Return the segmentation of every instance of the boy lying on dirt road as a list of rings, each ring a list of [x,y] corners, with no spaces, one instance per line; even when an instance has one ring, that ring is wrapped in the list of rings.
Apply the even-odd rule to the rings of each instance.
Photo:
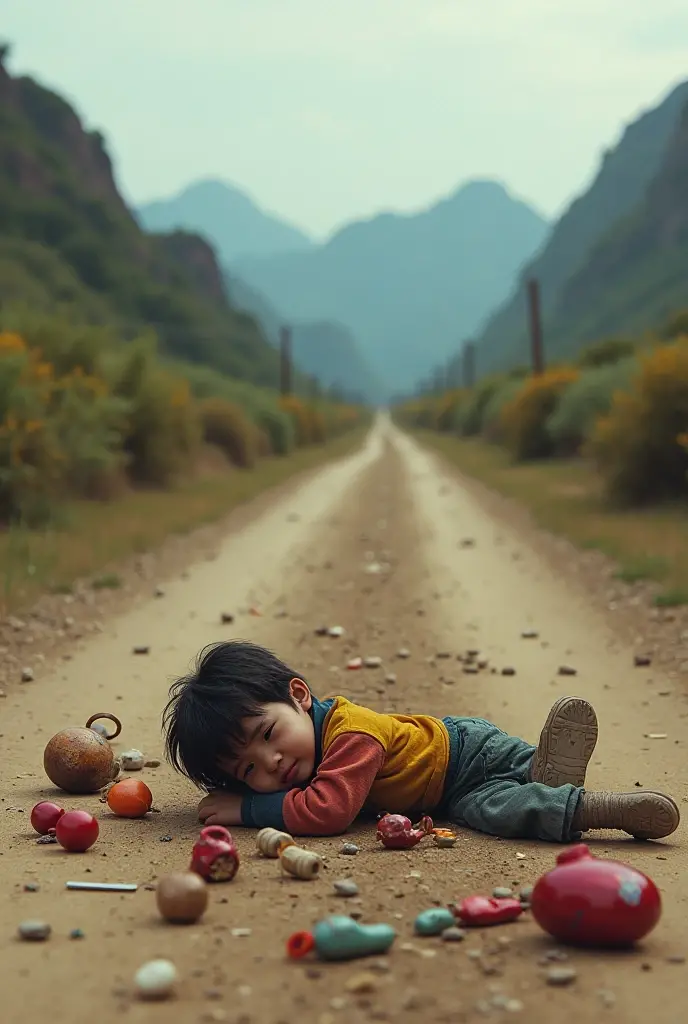
[[[583,699],[566,696],[553,705],[536,748],[479,718],[381,714],[337,696],[322,701],[314,696],[306,682],[268,650],[245,642],[225,642],[202,651],[196,672],[173,683],[163,719],[168,757],[175,768],[209,793],[199,804],[199,819],[207,824],[270,826],[298,835],[332,835],[342,833],[360,813],[402,813],[415,818],[424,812],[496,836],[570,843],[591,829],[618,829],[638,839],[660,839],[676,831],[680,818],[676,802],[661,793],[638,791],[631,793],[584,792],[585,773],[597,740],[597,720],[592,706]]]

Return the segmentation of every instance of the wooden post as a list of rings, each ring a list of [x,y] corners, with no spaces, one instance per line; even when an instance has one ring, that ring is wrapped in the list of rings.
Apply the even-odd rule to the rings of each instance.
[[[283,396],[289,396],[292,392],[292,370],[291,347],[291,328],[285,325],[280,328],[280,391]]]
[[[462,384],[465,389],[469,390],[474,386],[475,380],[475,348],[473,342],[465,342],[463,349]]]
[[[544,371],[544,356],[540,307],[539,284],[536,278],[528,280],[528,294],[531,340],[531,358],[533,375],[541,375]]]

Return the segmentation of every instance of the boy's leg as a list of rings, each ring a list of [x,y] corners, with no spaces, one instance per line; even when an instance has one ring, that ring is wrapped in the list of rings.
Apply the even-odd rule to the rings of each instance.
[[[598,733],[597,719],[593,707],[586,701],[580,698],[566,696],[557,701],[551,709],[541,734],[533,760],[530,775],[531,781],[555,787],[568,784],[579,788],[584,786],[587,767],[596,745]]]

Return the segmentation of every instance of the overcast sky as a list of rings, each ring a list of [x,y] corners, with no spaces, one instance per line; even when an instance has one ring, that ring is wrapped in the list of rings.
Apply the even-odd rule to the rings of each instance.
[[[561,210],[594,174],[602,151],[640,111],[657,103],[674,84],[688,77],[688,2],[682,0],[267,0],[0,0],[0,33],[13,44],[12,70],[31,73],[75,103],[89,126],[104,130],[124,195],[135,202],[167,196],[198,177],[220,176],[247,190],[260,203],[320,238],[346,220],[386,209],[411,210],[422,207],[474,176],[494,176],[549,216]]]

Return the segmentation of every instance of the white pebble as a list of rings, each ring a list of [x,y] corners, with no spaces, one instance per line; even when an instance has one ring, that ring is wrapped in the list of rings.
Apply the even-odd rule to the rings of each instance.
[[[132,749],[121,753],[120,757],[122,769],[126,771],[137,771],[142,769],[144,765],[144,756],[142,752],[136,749]]]
[[[176,968],[171,961],[163,959],[157,959],[144,964],[135,974],[134,981],[139,996],[144,999],[163,999],[169,997],[178,979]]]

